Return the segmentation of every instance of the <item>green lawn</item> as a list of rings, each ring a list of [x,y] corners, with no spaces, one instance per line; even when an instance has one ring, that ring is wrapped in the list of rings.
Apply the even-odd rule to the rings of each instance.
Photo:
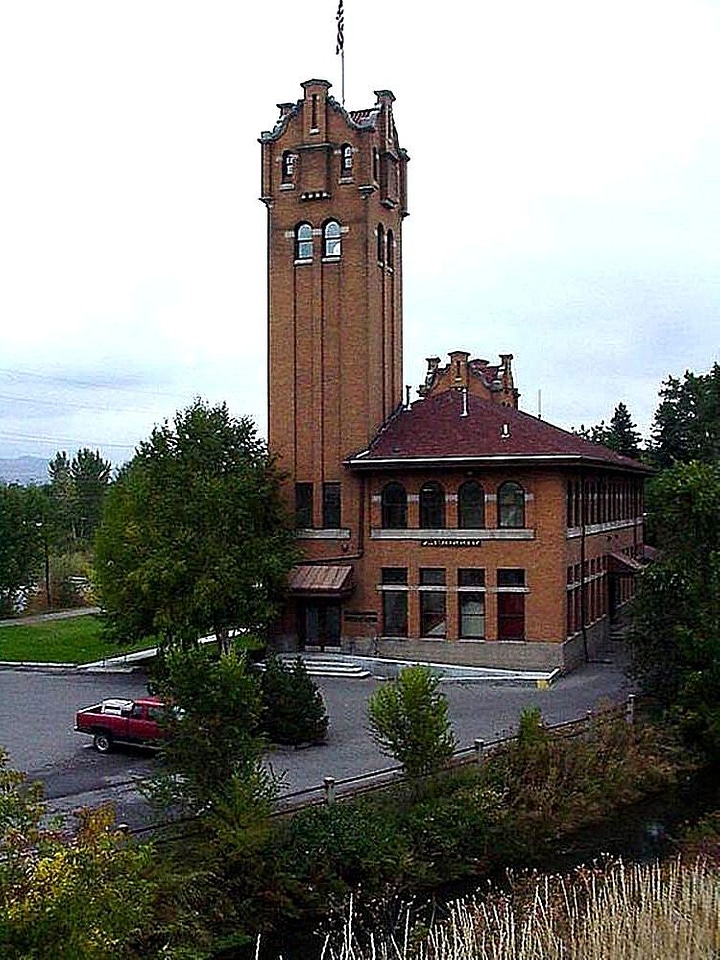
[[[151,640],[122,648],[101,638],[101,621],[91,614],[68,619],[52,620],[40,623],[7,625],[0,627],[0,661],[27,662],[87,663],[154,645]]]

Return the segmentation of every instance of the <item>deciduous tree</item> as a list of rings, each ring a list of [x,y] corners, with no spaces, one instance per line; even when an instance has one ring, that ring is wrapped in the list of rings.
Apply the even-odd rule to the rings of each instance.
[[[653,481],[649,501],[661,555],[660,560],[642,573],[635,602],[632,635],[633,669],[644,687],[676,711],[695,739],[714,751],[720,751],[720,464],[688,463],[666,470]]]
[[[225,404],[211,407],[199,400],[154,431],[149,439],[141,443],[134,458],[120,473],[109,494],[103,521],[96,542],[96,578],[103,604],[116,636],[129,639],[157,633],[170,641],[191,642],[208,633],[215,633],[222,649],[228,649],[232,630],[261,630],[278,612],[295,552],[295,537],[280,496],[280,474],[250,418],[234,419]]]

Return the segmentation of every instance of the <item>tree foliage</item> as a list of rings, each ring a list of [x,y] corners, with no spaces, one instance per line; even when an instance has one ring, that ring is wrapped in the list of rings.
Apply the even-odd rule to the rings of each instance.
[[[66,451],[59,451],[47,467],[50,479],[49,492],[53,507],[54,539],[59,546],[73,546],[78,541],[90,542],[101,520],[104,503],[110,485],[112,465],[102,457],[100,453],[83,447],[70,459]]]
[[[27,785],[24,775],[7,768],[7,756],[0,749],[0,955],[5,960],[52,957],[61,960],[103,960],[107,957],[129,957],[131,937],[145,924],[154,893],[151,847],[134,845],[115,829],[112,810],[107,807],[81,813],[78,831],[71,833],[49,826],[39,784]]]
[[[711,463],[720,461],[720,364],[715,363],[708,373],[697,375],[687,370],[682,379],[670,376],[663,384],[660,394],[660,403],[656,411],[652,428],[653,458],[659,467],[671,466],[676,463],[688,463],[692,461]]]
[[[438,691],[439,678],[423,665],[413,665],[402,670],[398,676],[381,687],[371,696],[368,705],[368,718],[372,737],[386,755],[393,757],[402,765],[407,775],[412,778],[435,773],[445,765],[452,755],[455,745],[448,714],[448,705],[445,696]]]
[[[111,489],[96,543],[96,581],[112,629],[119,638],[130,639],[154,633],[180,642],[194,642],[198,637],[213,632],[225,649],[233,629],[261,630],[277,614],[295,552],[294,535],[280,497],[280,476],[251,419],[234,420],[225,404],[211,407],[199,400],[176,415],[173,424],[158,426],[121,473]]]
[[[580,436],[595,443],[601,444],[622,455],[638,459],[640,452],[641,436],[625,404],[620,402],[616,407],[608,426],[603,419],[598,425],[587,428],[583,425],[575,432]]]
[[[329,722],[322,695],[309,674],[301,658],[297,658],[292,666],[285,665],[278,657],[268,657],[261,679],[264,709],[263,718],[263,728],[270,742],[296,745],[323,741],[326,737]]]
[[[45,514],[45,504],[42,490],[34,487],[23,487],[16,484],[6,485],[0,482],[0,615],[14,615],[23,588],[30,588],[41,571],[44,557],[43,528],[43,518]]]
[[[720,465],[693,462],[667,469],[653,481],[649,498],[661,559],[642,573],[635,602],[632,637],[633,669],[645,688],[675,710],[694,737],[712,750],[720,750]]]
[[[172,706],[165,719],[169,736],[161,751],[162,767],[149,785],[148,794],[159,805],[196,813],[221,802],[232,805],[232,798],[250,795],[256,808],[268,804],[273,794],[272,784],[262,770],[261,761],[265,743],[261,729],[263,705],[261,686],[257,674],[250,669],[244,654],[231,651],[219,657],[206,647],[173,648],[165,652],[156,668],[153,684],[155,692]]]

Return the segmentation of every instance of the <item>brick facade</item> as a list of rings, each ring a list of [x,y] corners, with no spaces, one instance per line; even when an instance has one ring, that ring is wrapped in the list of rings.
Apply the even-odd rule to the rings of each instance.
[[[275,640],[287,649],[319,644],[377,656],[485,665],[568,668],[590,653],[606,634],[611,611],[627,599],[642,546],[642,466],[520,412],[510,353],[494,364],[456,349],[445,366],[432,357],[414,404],[402,386],[402,229],[407,210],[407,153],[399,146],[390,91],[378,91],[373,108],[348,112],[330,96],[327,81],[310,80],[297,103],[281,104],[276,128],[262,134],[262,199],[268,210],[268,316],[269,444],[288,476],[287,497],[298,518],[298,536],[306,559],[291,580],[291,597]]]

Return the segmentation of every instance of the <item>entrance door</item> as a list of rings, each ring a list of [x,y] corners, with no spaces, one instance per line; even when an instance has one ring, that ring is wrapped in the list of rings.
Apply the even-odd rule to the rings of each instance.
[[[336,600],[307,600],[301,602],[298,607],[298,639],[301,650],[307,646],[319,646],[322,650],[326,646],[339,646],[341,631],[341,603]]]

